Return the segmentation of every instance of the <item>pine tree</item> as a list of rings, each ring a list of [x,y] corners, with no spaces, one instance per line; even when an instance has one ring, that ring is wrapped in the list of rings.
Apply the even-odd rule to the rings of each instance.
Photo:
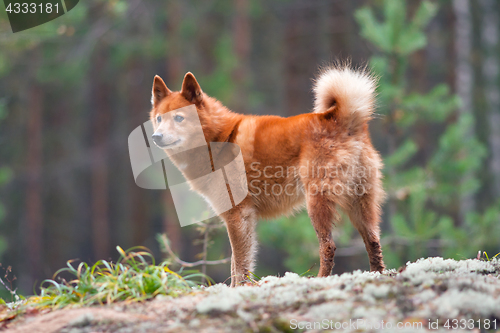
[[[385,242],[391,245],[383,247],[388,267],[395,267],[407,261],[430,255],[428,248],[447,249],[442,255],[451,256],[470,254],[471,250],[466,245],[467,228],[474,228],[471,219],[479,219],[478,215],[468,217],[469,224],[457,229],[460,214],[459,209],[463,197],[472,197],[481,184],[476,174],[485,156],[485,149],[473,135],[474,120],[471,114],[456,112],[461,104],[460,99],[451,93],[447,85],[441,83],[423,94],[414,90],[407,74],[409,66],[408,62],[409,56],[427,45],[425,28],[437,12],[437,5],[429,1],[422,1],[410,19],[405,1],[384,0],[381,7],[381,21],[377,20],[378,8],[363,7],[356,12],[356,18],[361,28],[361,35],[377,48],[378,52],[371,58],[370,66],[379,77],[379,112],[383,117],[387,140],[387,154],[384,158],[385,164],[385,187],[388,193],[387,219],[391,228],[390,235],[385,237]],[[431,134],[418,144],[419,129],[424,128],[431,130],[436,127],[444,128],[435,141]],[[470,139],[463,140],[466,132]],[[426,154],[421,153],[425,148]]]

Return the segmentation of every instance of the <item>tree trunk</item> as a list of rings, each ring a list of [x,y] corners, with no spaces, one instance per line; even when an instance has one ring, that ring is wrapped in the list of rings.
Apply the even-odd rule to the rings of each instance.
[[[472,113],[473,103],[473,85],[474,77],[473,68],[471,64],[470,59],[472,48],[472,21],[469,0],[453,0],[453,7],[456,19],[455,24],[455,51],[457,59],[456,64],[455,88],[462,101],[462,105],[459,111],[462,115]],[[463,193],[460,198],[460,211],[459,224],[463,225],[466,214],[475,209],[475,202],[473,194]],[[472,125],[466,134],[464,132],[464,140],[469,140],[475,137]],[[465,175],[464,182],[473,175]]]
[[[166,80],[167,86],[174,86],[179,85],[184,73],[185,67],[182,54],[182,36],[180,29],[182,15],[182,4],[178,1],[171,1],[168,7],[169,12],[168,21],[169,19],[168,30],[172,40],[167,51],[167,63],[166,65],[168,74]],[[166,233],[171,243],[171,248],[178,253],[183,253],[183,243],[181,240],[181,228],[179,222],[176,217],[175,209],[172,197],[169,191],[162,191],[161,196],[161,200],[163,215],[163,232]]]
[[[130,187],[128,199],[131,212],[130,229],[130,240],[133,246],[143,245],[148,237],[150,226],[149,212],[150,208],[148,197],[149,190],[138,187],[132,177],[130,177]],[[148,120],[148,116],[147,112],[149,105],[143,102],[149,99],[141,93],[139,93],[141,84],[138,78],[144,74],[143,60],[135,58],[130,60],[128,67],[129,78],[127,96],[129,127],[130,132],[143,123]],[[152,84],[152,78],[148,78],[142,81],[142,84]]]
[[[107,259],[109,255],[109,227],[108,208],[109,204],[108,187],[108,167],[107,163],[108,149],[108,136],[110,112],[111,112],[110,97],[111,93],[108,82],[102,81],[107,79],[103,74],[105,70],[107,61],[107,55],[102,49],[98,50],[95,59],[94,78],[100,78],[94,85],[93,95],[95,99],[94,104],[94,114],[92,126],[92,143],[91,180],[91,212],[92,216],[91,221],[92,232],[93,252],[95,259]]]
[[[166,67],[168,74],[166,85],[171,88],[174,86],[180,85],[180,80],[182,80],[184,73],[184,68],[182,50],[182,46],[184,42],[182,39],[182,35],[180,30],[182,17],[182,1],[169,1],[167,6],[168,20],[168,25],[167,32],[169,36],[169,41],[167,51],[167,62]]]
[[[489,167],[493,182],[492,187],[493,193],[493,197],[500,197],[500,102],[499,51],[499,21],[498,2],[491,0],[481,0],[480,3],[483,15],[481,30],[481,39],[485,56],[482,65],[482,69],[485,87],[485,98],[487,105],[487,117],[490,128],[489,135],[489,141],[491,156]]]
[[[27,182],[26,207],[28,260],[30,276],[34,281],[40,276],[42,264],[43,217],[42,206],[42,181],[41,177],[42,159],[42,123],[43,93],[41,88],[35,83],[31,88],[29,96],[27,134]]]
[[[312,2],[300,1],[291,5],[286,16],[284,43],[285,50],[283,59],[284,65],[285,95],[285,114],[286,116],[304,113],[311,109],[313,98],[310,79],[312,75],[316,73],[318,64],[319,43],[320,44],[318,31],[321,27],[319,16],[317,11],[314,7]]]
[[[237,0],[234,2],[235,10],[235,14],[233,24],[233,40],[234,50],[237,61],[237,65],[233,73],[233,81],[236,88],[235,93],[234,107],[236,108],[238,112],[247,112],[248,97],[246,92],[249,86],[247,86],[249,73],[249,61],[251,41],[250,20],[248,14],[248,10],[249,0]]]

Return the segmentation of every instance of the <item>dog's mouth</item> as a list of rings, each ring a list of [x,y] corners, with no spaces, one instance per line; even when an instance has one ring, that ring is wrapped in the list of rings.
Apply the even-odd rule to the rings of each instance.
[[[175,146],[175,145],[181,141],[180,139],[179,139],[175,141],[167,144],[159,144],[155,142],[154,142],[159,148],[163,149]]]

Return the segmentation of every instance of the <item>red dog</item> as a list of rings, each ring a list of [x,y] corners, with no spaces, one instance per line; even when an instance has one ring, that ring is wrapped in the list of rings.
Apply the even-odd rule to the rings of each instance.
[[[186,144],[193,129],[176,109],[195,104],[206,142],[230,142],[239,145],[244,159],[249,192],[246,198],[234,208],[220,215],[226,224],[232,249],[231,272],[231,287],[240,284],[253,269],[257,245],[255,230],[257,219],[275,218],[284,214],[291,214],[305,205],[319,241],[320,268],[318,276],[330,276],[334,263],[335,244],[332,239],[333,222],[338,218],[336,207],[341,206],[363,238],[367,250],[372,271],[383,271],[384,267],[379,234],[380,206],[384,198],[380,171],[382,167],[381,159],[371,142],[367,125],[374,110],[374,94],[376,82],[368,73],[338,66],[324,69],[314,85],[315,99],[314,112],[291,117],[242,115],[232,112],[215,99],[205,94],[191,72],[185,75],[181,91],[171,92],[159,76],[155,76],[152,94],[152,109],[150,116],[155,128],[155,143],[169,154]],[[186,175],[200,166],[194,165],[182,165],[181,171]],[[182,158],[172,158],[177,167],[182,164]],[[202,193],[208,189],[193,186],[194,190]]]

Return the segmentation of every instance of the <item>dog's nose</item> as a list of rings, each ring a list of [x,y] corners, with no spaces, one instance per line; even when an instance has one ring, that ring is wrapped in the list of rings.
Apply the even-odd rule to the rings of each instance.
[[[154,133],[152,136],[152,138],[155,143],[159,143],[162,139],[162,134],[160,133]]]

